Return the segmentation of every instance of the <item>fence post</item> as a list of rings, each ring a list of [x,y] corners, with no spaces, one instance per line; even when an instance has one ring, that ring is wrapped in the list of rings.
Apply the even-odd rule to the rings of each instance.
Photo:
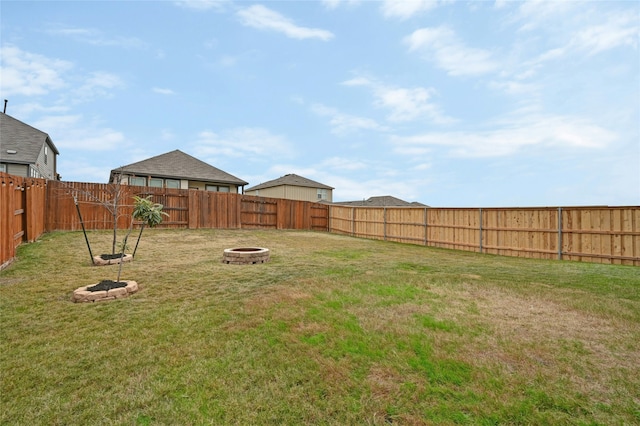
[[[383,240],[386,241],[387,239],[387,211],[386,207],[383,207]]]
[[[562,236],[562,207],[559,207],[558,210],[558,260],[562,260],[562,243],[563,245]]]
[[[483,251],[483,245],[482,247],[483,238],[482,240],[483,234],[483,229],[482,225],[483,221],[483,209],[479,207],[479,250],[481,254]]]
[[[428,211],[427,213],[428,208],[425,207],[424,210],[424,226],[425,230],[424,237],[424,245],[427,246],[428,244]]]
[[[355,236],[355,207],[352,207],[352,236]]]

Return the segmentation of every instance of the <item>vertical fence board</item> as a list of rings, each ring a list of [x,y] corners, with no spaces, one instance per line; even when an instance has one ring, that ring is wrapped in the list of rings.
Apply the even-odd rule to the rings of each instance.
[[[13,244],[14,226],[13,215],[15,210],[14,205],[15,192],[14,188],[15,182],[12,176],[1,173],[0,176],[0,261],[0,267],[6,266],[15,256],[15,247]]]

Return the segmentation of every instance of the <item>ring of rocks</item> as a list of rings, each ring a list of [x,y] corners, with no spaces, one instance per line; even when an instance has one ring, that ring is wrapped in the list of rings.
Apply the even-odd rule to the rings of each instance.
[[[270,250],[266,248],[254,247],[239,247],[237,248],[229,248],[224,250],[222,262],[226,264],[255,264],[268,262],[270,258]]]
[[[95,267],[96,266],[103,266],[107,265],[118,264],[122,262],[129,262],[133,260],[133,256],[130,254],[125,254],[124,256],[111,259],[104,259],[100,256],[94,256],[93,258]]]
[[[94,284],[78,288],[74,291],[72,300],[77,303],[82,302],[98,302],[119,299],[126,297],[138,291],[139,287],[136,281],[121,281],[127,284],[125,287],[113,288],[106,291],[89,291],[88,288],[96,284]]]

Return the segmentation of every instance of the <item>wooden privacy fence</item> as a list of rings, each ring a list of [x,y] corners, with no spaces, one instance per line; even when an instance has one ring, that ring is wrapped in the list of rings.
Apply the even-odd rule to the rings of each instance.
[[[129,186],[125,185],[118,186],[103,184],[50,181],[47,190],[48,207],[46,215],[46,227],[47,231],[60,230],[77,230],[81,229],[76,200],[86,229],[113,229],[113,221],[117,220],[117,228],[128,228],[133,205],[133,196],[150,196],[153,201],[164,205],[163,209],[168,215],[158,227],[163,228],[186,228],[190,229],[211,228],[262,228],[328,231],[328,205],[309,202],[249,196],[239,194],[204,191]],[[114,219],[112,199],[119,197],[120,207]]]
[[[558,259],[633,265],[640,266],[640,207],[570,207],[548,208],[439,208],[330,206],[329,231],[359,237],[510,256],[549,259]]]
[[[43,179],[29,178],[24,178],[0,172],[0,269],[10,262],[15,256],[16,247],[24,241],[30,242],[36,240],[44,231],[45,224],[44,219],[46,188],[47,181]]]
[[[81,230],[78,209],[88,230],[113,229],[114,219],[119,229],[129,227],[133,195],[151,196],[154,202],[161,203],[169,216],[162,221],[161,228],[264,228],[326,231],[360,237],[501,255],[548,259],[559,259],[640,266],[640,207],[480,208],[355,207],[203,191],[125,186],[115,187],[107,184],[49,181],[41,179],[19,177],[0,173],[0,269],[15,257],[15,249],[22,241],[35,241],[44,231],[67,230]],[[117,188],[121,206],[114,216],[109,209]]]

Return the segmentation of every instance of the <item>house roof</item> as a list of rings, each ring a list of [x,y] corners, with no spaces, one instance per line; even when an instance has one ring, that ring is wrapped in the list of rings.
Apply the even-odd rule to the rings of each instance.
[[[335,202],[332,204],[355,206],[382,207],[428,207],[428,206],[418,202],[408,202],[392,196],[387,195],[385,196],[377,196],[371,197],[366,200],[355,201]]]
[[[246,191],[250,191],[269,188],[281,186],[290,186],[309,187],[314,188],[329,189],[333,190],[334,188],[326,185],[303,177],[295,174],[288,174],[281,177],[246,189]]]
[[[59,152],[51,140],[48,134],[41,131],[31,126],[4,113],[0,113],[0,160],[13,163],[26,164],[35,164],[44,144],[47,143],[55,154],[59,155]]]
[[[126,174],[167,178],[184,179],[231,184],[242,186],[249,183],[204,162],[179,150],[175,150],[154,157],[111,170],[111,177],[116,173],[122,172]]]

